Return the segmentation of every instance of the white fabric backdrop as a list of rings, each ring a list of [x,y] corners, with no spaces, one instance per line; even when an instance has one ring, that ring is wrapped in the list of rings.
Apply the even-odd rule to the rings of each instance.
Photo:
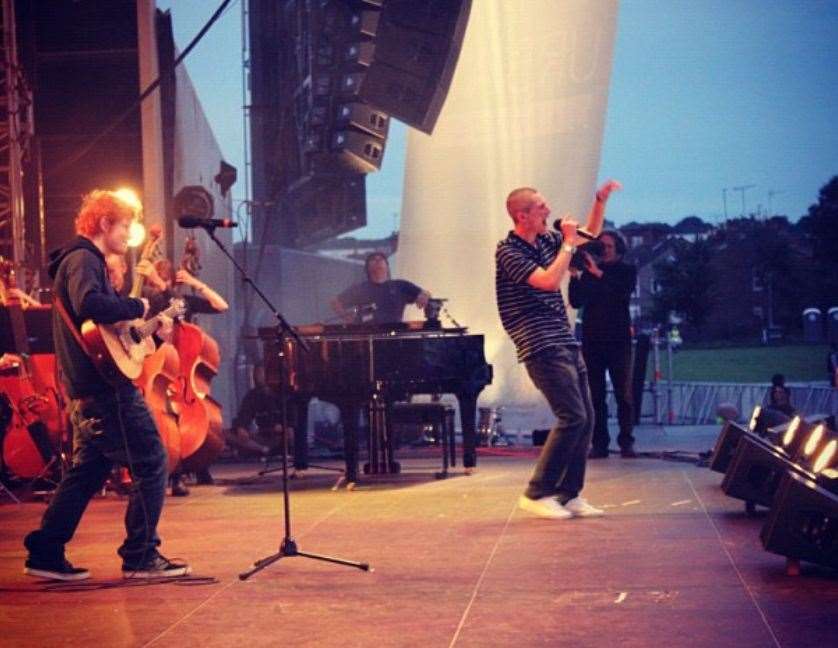
[[[429,289],[433,295],[449,298],[448,307],[455,318],[475,333],[485,333],[487,361],[495,366],[495,383],[484,392],[480,403],[531,412],[536,427],[551,421],[541,398],[529,382],[524,368],[516,363],[513,346],[500,325],[494,298],[494,249],[512,225],[504,209],[505,196],[513,188],[524,185],[538,187],[552,205],[554,217],[566,211],[584,220],[596,186],[616,26],[617,1],[611,0],[474,0],[459,63],[447,100],[432,137],[413,130],[409,133],[399,247],[394,272]]]

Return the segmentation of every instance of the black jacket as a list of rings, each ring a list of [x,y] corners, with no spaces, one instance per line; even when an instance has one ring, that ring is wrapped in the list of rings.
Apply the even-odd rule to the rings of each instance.
[[[86,319],[105,324],[142,317],[144,308],[142,300],[118,296],[108,280],[104,256],[88,238],[78,236],[66,246],[51,253],[48,271],[54,282],[55,299],[60,299],[78,330]],[[58,310],[53,308],[53,332],[55,349],[62,379],[70,398],[84,398],[112,389],[97,370],[66,325]]]
[[[585,271],[580,279],[572,278],[569,287],[569,301],[574,308],[584,307],[582,322],[583,344],[595,344],[599,342],[624,342],[631,339],[631,322],[629,310],[630,297],[635,287],[637,272],[635,266],[619,261],[612,264],[604,264],[600,266],[603,272],[602,278],[597,278]]]

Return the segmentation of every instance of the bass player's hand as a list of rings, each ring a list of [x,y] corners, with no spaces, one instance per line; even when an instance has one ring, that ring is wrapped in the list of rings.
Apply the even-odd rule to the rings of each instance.
[[[174,320],[166,315],[160,314],[158,318],[160,324],[155,334],[165,342],[172,342],[173,338],[174,324]]]

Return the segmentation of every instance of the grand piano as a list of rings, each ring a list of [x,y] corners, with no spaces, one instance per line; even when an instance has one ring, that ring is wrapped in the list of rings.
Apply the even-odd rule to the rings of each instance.
[[[356,482],[358,477],[358,414],[361,407],[368,407],[371,444],[389,439],[387,413],[392,404],[415,394],[453,394],[458,398],[463,436],[463,465],[468,468],[476,464],[476,405],[479,394],[492,380],[492,367],[485,362],[483,335],[469,334],[465,328],[442,328],[427,322],[405,322],[396,324],[378,325],[370,324],[312,325],[296,327],[295,331],[310,346],[307,353],[291,338],[281,338],[275,327],[258,329],[263,342],[266,379],[277,391],[283,387],[300,413],[312,397],[334,403],[340,408],[343,425],[347,482]],[[300,468],[299,454],[295,451],[295,467]],[[297,415],[297,426],[302,427],[301,415]],[[302,440],[298,434],[296,446]]]

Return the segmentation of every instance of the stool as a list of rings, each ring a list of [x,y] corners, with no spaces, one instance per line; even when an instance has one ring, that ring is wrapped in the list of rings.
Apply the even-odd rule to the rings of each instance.
[[[417,425],[433,427],[435,440],[442,446],[442,471],[435,474],[436,478],[444,478],[448,476],[448,466],[456,466],[456,456],[454,422],[454,408],[440,403],[396,403],[392,406],[390,423],[394,428],[398,425]]]

